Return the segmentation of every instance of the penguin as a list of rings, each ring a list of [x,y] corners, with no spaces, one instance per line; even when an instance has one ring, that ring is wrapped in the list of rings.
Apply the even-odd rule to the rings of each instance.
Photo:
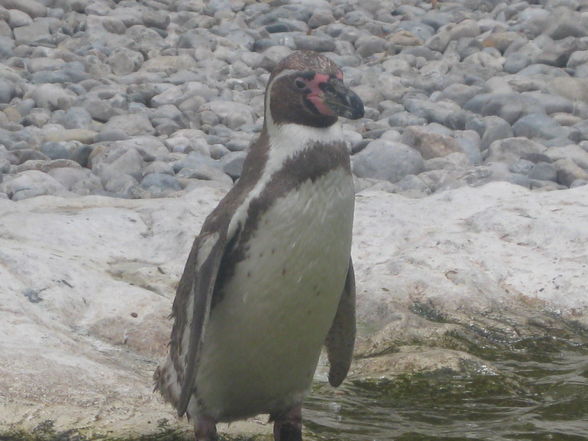
[[[270,414],[276,441],[300,441],[302,437],[301,407],[305,395],[310,387],[322,347],[326,346],[330,384],[336,387],[346,378],[351,362],[355,337],[355,286],[351,249],[354,202],[354,188],[349,155],[339,118],[358,119],[365,115],[361,98],[344,85],[342,70],[327,57],[311,51],[296,51],[279,62],[270,76],[265,92],[263,129],[247,155],[240,178],[207,218],[194,242],[177,289],[171,316],[174,320],[167,356],[154,373],[155,387],[175,408],[180,417],[186,414],[194,423],[196,441],[212,441],[217,439],[216,423],[248,418],[260,414]]]

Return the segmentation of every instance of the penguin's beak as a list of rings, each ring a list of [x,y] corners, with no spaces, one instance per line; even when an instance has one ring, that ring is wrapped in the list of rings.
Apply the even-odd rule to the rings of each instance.
[[[323,94],[323,102],[332,110],[334,114],[353,120],[361,118],[364,116],[364,106],[362,101],[357,94],[345,86],[342,80],[337,78],[332,78],[328,81],[323,83],[319,86],[322,90]]]

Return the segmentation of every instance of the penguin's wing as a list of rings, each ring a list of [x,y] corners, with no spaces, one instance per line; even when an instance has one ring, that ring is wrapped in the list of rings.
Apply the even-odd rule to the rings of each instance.
[[[344,287],[335,317],[325,341],[325,345],[327,349],[327,354],[330,366],[328,377],[330,384],[335,387],[340,385],[347,375],[352,359],[356,331],[355,310],[355,300],[356,296],[354,268],[350,258],[349,266]]]
[[[177,353],[177,358],[183,366],[183,380],[180,379],[181,391],[177,406],[178,415],[182,416],[185,412],[193,392],[196,369],[199,359],[203,340],[211,306],[214,289],[222,258],[225,250],[226,238],[226,231],[202,232],[194,244],[176,294],[176,299],[183,298],[185,307],[185,320],[181,330],[180,342],[175,349]],[[186,276],[186,272],[192,276]]]

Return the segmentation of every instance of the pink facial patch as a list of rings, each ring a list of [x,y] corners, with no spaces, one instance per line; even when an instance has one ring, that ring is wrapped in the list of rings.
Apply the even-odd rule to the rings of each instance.
[[[323,92],[320,88],[320,84],[328,82],[330,78],[330,75],[317,73],[312,80],[306,82],[311,91],[309,95],[307,95],[307,99],[313,103],[319,113],[326,116],[333,116],[336,114],[323,102]]]

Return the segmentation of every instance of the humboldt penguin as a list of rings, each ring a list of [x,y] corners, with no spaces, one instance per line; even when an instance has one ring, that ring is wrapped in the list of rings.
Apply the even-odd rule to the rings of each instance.
[[[206,219],[193,245],[177,290],[171,316],[174,320],[168,355],[154,375],[156,388],[176,409],[180,417],[185,414],[194,421],[196,441],[213,441],[217,437],[216,422],[228,422],[266,413],[274,423],[275,441],[301,441],[301,408],[304,397],[310,387],[323,344],[328,352],[330,385],[338,386],[346,377],[351,361],[355,336],[355,292],[354,273],[350,255],[354,206],[354,189],[349,152],[338,117],[357,119],[364,115],[364,107],[360,98],[344,85],[342,70],[327,57],[307,50],[293,53],[277,64],[269,79],[265,94],[264,124],[260,136],[250,148],[239,180]]]

